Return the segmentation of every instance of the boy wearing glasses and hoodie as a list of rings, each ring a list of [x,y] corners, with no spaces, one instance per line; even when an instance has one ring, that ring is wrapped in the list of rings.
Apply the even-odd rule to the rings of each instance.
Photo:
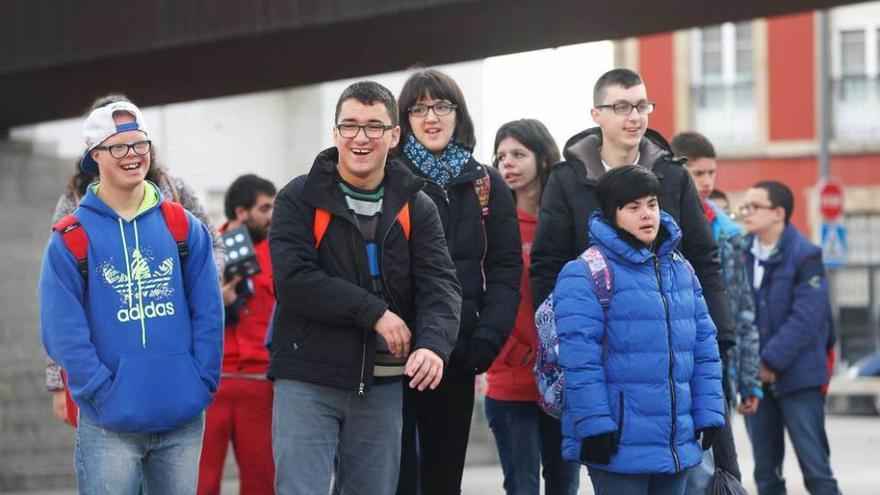
[[[77,484],[81,493],[135,494],[140,493],[182,494],[195,492],[204,421],[204,411],[218,385],[222,353],[223,307],[210,233],[200,221],[177,205],[166,208],[176,214],[175,227],[186,227],[185,245],[174,240],[158,186],[144,179],[151,165],[149,135],[139,108],[128,102],[116,102],[94,109],[85,120],[84,137],[88,148],[80,165],[86,171],[99,174],[100,182],[91,185],[69,222],[57,225],[44,254],[39,285],[42,339],[47,352],[67,373],[69,389],[80,410],[75,453]],[[71,251],[71,236],[79,237],[78,246],[87,246],[84,258]]]

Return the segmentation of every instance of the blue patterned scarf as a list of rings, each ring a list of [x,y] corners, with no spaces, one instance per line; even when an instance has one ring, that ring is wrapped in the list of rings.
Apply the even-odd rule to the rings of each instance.
[[[404,146],[403,151],[409,162],[428,179],[440,185],[443,189],[447,189],[451,182],[462,170],[471,157],[471,153],[464,148],[451,142],[447,145],[439,159],[421,144],[417,140],[414,135],[410,133]]]

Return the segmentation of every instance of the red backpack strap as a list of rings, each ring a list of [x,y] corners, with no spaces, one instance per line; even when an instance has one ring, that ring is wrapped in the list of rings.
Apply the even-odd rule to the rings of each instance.
[[[411,226],[410,217],[410,212],[409,203],[405,203],[400,211],[397,216],[397,221],[399,222],[404,233],[405,238],[408,240],[410,239]]]
[[[313,226],[313,231],[315,239],[315,248],[318,249],[330,223],[331,215],[329,211],[324,209],[316,208],[315,211],[315,216]]]
[[[188,253],[187,239],[189,230],[189,220],[182,205],[176,202],[165,200],[160,205],[160,209],[168,228],[178,247],[179,257],[181,261],[185,258]]]
[[[71,425],[72,427],[77,428],[78,408],[71,395],[68,383],[68,378],[66,373],[62,368],[61,375],[64,386],[65,399],[66,405],[66,415],[67,423]]]
[[[87,234],[76,216],[72,214],[68,214],[53,226],[53,231],[58,232],[64,244],[76,260],[78,270],[84,280],[88,281],[88,270],[87,255],[89,243]]]

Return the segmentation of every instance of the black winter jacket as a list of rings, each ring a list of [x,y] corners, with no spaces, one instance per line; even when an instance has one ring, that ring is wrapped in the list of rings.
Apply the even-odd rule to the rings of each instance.
[[[269,237],[277,299],[268,375],[270,379],[293,379],[363,392],[371,386],[375,345],[375,323],[388,308],[406,322],[412,333],[411,348],[430,348],[447,362],[456,340],[461,302],[460,290],[435,206],[421,190],[424,184],[397,161],[389,160],[385,167],[383,210],[377,227],[383,282],[390,299],[388,303],[372,292],[364,240],[338,186],[336,147],[318,154],[310,173],[292,180],[277,194]],[[316,207],[327,210],[333,215],[319,247],[315,249],[314,218]],[[408,241],[396,217],[406,202],[410,205],[411,233]]]
[[[462,289],[461,327],[450,367],[457,369],[465,358],[472,338],[482,339],[492,344],[496,353],[501,349],[513,327],[520,299],[519,287],[522,270],[521,244],[518,221],[512,196],[499,172],[491,167],[485,167],[472,158],[446,190],[427,178],[424,190],[436,205],[442,222],[446,240]],[[485,176],[484,168],[489,174],[491,184],[488,215],[484,219],[473,181]],[[420,172],[410,164],[410,170],[421,177]]]
[[[597,126],[577,134],[566,143],[563,154],[564,160],[553,167],[543,194],[531,255],[530,273],[534,302],[538,306],[553,291],[559,273],[564,265],[578,256],[589,244],[588,219],[592,211],[600,207],[594,189],[604,170],[600,155],[602,140],[601,131]],[[691,177],[680,161],[673,160],[669,145],[658,132],[648,129],[641,142],[639,163],[651,169],[661,182],[660,207],[675,219],[683,234],[680,249],[693,266],[701,283],[711,316],[718,330],[717,337],[723,350],[734,344],[735,338],[728,302],[722,279],[718,250]]]

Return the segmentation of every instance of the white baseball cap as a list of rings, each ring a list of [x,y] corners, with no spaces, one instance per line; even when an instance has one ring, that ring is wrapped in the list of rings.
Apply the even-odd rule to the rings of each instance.
[[[139,109],[131,102],[119,101],[94,109],[86,118],[83,129],[83,136],[87,149],[81,161],[80,166],[83,171],[94,175],[98,175],[98,165],[91,156],[90,152],[108,138],[116,134],[129,131],[139,130],[148,135],[147,129],[142,115]],[[116,125],[112,116],[117,112],[125,112],[134,116],[135,122]]]

